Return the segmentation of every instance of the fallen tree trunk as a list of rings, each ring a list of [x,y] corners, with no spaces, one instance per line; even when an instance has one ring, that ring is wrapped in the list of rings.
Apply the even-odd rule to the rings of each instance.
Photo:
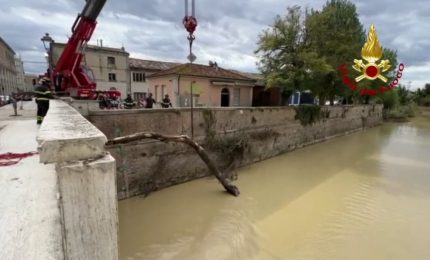
[[[131,135],[115,138],[110,140],[105,144],[108,145],[123,144],[144,139],[155,139],[166,143],[169,142],[179,142],[184,143],[190,146],[197,152],[201,159],[205,162],[208,167],[210,172],[214,175],[223,186],[227,192],[237,197],[240,194],[239,189],[223,176],[212,160],[209,157],[207,153],[203,147],[189,138],[189,137],[185,135],[173,136],[169,136],[155,133],[147,132],[143,132],[141,133],[136,133]]]

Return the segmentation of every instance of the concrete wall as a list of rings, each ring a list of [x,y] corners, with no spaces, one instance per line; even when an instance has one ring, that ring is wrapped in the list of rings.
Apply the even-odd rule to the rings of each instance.
[[[303,126],[295,117],[296,113],[294,107],[246,108],[234,108],[195,109],[194,118],[194,134],[197,141],[204,142],[208,127],[208,120],[204,120],[204,115],[208,115],[208,110],[214,117],[214,122],[211,128],[218,137],[239,137],[247,136],[248,140],[240,165],[245,165],[272,157],[288,151],[307,145],[326,140],[330,138],[377,125],[382,122],[382,106],[338,106],[334,107],[324,107],[327,117],[311,125]],[[192,150],[183,144],[166,144],[155,141],[146,141],[110,147],[109,151],[117,162],[117,183],[118,195],[121,199],[144,193],[204,176],[208,174],[206,166]],[[116,137],[144,131],[152,131],[167,134],[191,134],[190,121],[190,109],[155,109],[153,110],[144,110],[97,112],[90,112],[88,119],[110,139]],[[221,167],[225,167],[228,159],[216,151],[211,151],[211,155]]]
[[[62,247],[64,259],[99,259],[114,260],[118,259],[118,229],[117,200],[115,166],[115,159],[105,150],[106,136],[91,124],[80,114],[65,102],[58,100],[51,100],[49,111],[38,133],[37,140],[39,145],[38,149],[41,163],[54,165],[57,178],[59,200]]]

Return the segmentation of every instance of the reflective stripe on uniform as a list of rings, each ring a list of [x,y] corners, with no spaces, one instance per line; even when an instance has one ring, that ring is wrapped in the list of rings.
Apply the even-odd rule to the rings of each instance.
[[[42,98],[38,97],[37,99],[36,97],[36,101],[49,101],[49,98]]]
[[[43,92],[39,91],[33,91],[34,93],[42,95],[46,95],[51,94],[51,91],[47,91]]]
[[[42,116],[37,116],[37,120],[43,120],[45,118]]]

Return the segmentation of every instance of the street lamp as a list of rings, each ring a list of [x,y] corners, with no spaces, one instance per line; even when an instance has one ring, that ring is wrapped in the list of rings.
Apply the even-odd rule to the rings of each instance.
[[[51,74],[51,58],[50,51],[51,43],[53,43],[54,42],[52,38],[53,37],[50,37],[49,33],[45,33],[45,34],[41,39],[41,40],[43,44],[45,49],[48,56],[48,71],[49,77]]]
[[[53,41],[52,37],[50,37],[49,33],[45,33],[45,34],[41,39],[41,40],[43,43],[44,47],[46,51],[47,53],[50,47],[50,43],[54,42]]]

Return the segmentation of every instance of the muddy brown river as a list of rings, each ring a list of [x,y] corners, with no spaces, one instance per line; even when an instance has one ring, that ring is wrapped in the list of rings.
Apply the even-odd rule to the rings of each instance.
[[[140,259],[159,260],[182,259],[186,260],[299,259],[359,260],[370,259],[430,259],[430,112],[427,117],[421,116],[408,123],[386,123],[382,126],[308,147],[240,169],[237,184],[241,191],[240,197],[236,198],[224,193],[215,179],[207,178],[172,187],[152,194],[146,198],[137,197],[119,202],[120,238],[120,260]]]

